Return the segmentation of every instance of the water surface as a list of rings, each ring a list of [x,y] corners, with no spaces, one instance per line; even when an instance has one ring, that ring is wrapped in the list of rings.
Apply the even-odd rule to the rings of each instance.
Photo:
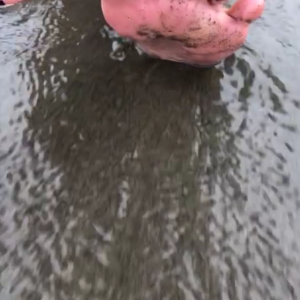
[[[130,48],[124,61],[110,59],[113,40],[102,37],[103,19],[98,1],[30,1],[0,11],[0,300],[95,300],[141,299],[182,300],[265,300],[300,299],[300,198],[299,194],[300,112],[300,87],[298,81],[300,62],[299,1],[267,1],[265,15],[252,26],[246,46],[216,68],[204,70],[173,63],[146,59]]]

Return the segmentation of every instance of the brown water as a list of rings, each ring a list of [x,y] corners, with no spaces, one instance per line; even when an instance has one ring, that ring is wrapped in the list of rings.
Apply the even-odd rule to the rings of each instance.
[[[300,112],[300,59],[300,0],[267,1],[265,15],[253,25],[246,46],[216,68],[204,70],[145,58],[130,49],[124,62],[110,59],[112,40],[102,37],[101,30],[104,24],[98,1],[63,1],[32,1],[0,11],[0,269],[0,300],[177,300],[281,300],[300,299],[300,198],[299,194]]]

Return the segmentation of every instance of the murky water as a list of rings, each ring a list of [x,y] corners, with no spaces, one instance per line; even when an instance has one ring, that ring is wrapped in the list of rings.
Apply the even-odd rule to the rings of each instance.
[[[0,300],[97,300],[181,299],[186,300],[278,300],[300,299],[300,198],[299,194],[300,164],[300,88],[299,84],[300,58],[300,1],[268,1],[264,16],[252,26],[248,41],[243,49],[216,68],[203,70],[166,62],[146,59],[131,50],[123,62],[109,59],[113,41],[102,37],[101,30],[104,24],[98,1],[62,1],[32,1],[0,11],[0,275]]]

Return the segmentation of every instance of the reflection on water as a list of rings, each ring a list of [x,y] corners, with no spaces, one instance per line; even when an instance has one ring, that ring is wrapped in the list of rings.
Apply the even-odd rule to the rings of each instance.
[[[217,68],[204,70],[171,63],[147,59],[130,50],[123,62],[111,60],[111,41],[100,34],[103,26],[99,3],[64,1],[27,2],[1,11],[0,55],[0,256],[0,299],[56,299],[208,299],[236,300],[247,299],[296,299],[300,298],[299,245],[300,222],[297,217],[300,207],[298,180],[300,176],[299,162],[300,144],[299,133],[299,89],[296,78],[300,49],[299,41],[291,38],[296,33],[298,9],[296,4],[276,1],[267,10],[265,15],[252,29],[247,45]],[[283,20],[281,29],[276,27],[275,16]],[[290,12],[294,23],[285,21]],[[284,53],[294,54],[289,59]]]

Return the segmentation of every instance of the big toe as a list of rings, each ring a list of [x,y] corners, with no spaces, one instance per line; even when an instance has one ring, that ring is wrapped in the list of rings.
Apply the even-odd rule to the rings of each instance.
[[[254,21],[259,18],[262,14],[264,9],[265,4],[265,0],[237,0],[237,1],[227,12],[227,14],[236,19],[248,22],[250,22]]]

